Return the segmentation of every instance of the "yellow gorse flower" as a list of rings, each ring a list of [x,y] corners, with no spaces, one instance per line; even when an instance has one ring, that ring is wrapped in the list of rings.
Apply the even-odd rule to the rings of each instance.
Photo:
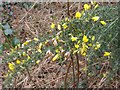
[[[59,54],[57,54],[53,57],[52,61],[57,61],[55,60],[59,59]]]
[[[103,77],[106,77],[109,73],[110,72],[105,72],[104,74],[103,72]]]
[[[95,39],[95,36],[92,36],[92,41],[96,40]]]
[[[104,56],[110,56],[111,54],[111,52],[104,52]]]
[[[101,44],[98,42],[96,42],[96,45],[94,49],[96,50],[100,48]]]
[[[69,21],[69,20],[66,16],[65,21]]]
[[[26,60],[22,60],[22,63],[26,62],[24,61]]]
[[[53,22],[51,25],[52,30],[53,29],[55,28],[55,24]]]
[[[73,41],[77,41],[78,38],[77,37],[73,37],[72,35],[71,40]]]
[[[41,43],[40,42],[38,48],[38,52],[42,53],[40,52],[42,52],[42,48],[43,44]]]
[[[59,53],[59,50],[57,49],[54,51],[57,53]]]
[[[30,56],[28,54],[27,59],[28,60],[30,60]]]
[[[91,47],[93,45],[91,43],[87,45]]]
[[[26,52],[23,52],[22,55],[25,56],[27,55]]]
[[[92,17],[92,19],[94,22],[99,20],[100,17],[98,16],[94,16],[96,17]]]
[[[8,63],[8,66],[10,70],[14,71],[15,69],[15,65],[12,61],[12,63]]]
[[[20,48],[20,44],[18,44],[15,46],[15,50],[19,48]]]
[[[75,17],[79,19],[82,15],[80,12],[76,12]]]
[[[64,29],[68,28],[67,24],[65,23],[62,25]]]
[[[106,77],[108,75],[105,73],[103,73],[103,77]]]
[[[105,26],[106,24],[106,22],[104,21],[100,21],[101,24]]]
[[[81,55],[86,56],[88,46],[84,43],[82,43],[82,47],[80,51],[81,51]]]
[[[78,44],[77,44],[75,44],[75,48],[77,48],[78,50],[79,46]]]
[[[37,59],[36,64],[39,64],[40,60],[38,60]]]
[[[16,60],[16,64],[20,64],[22,62],[20,60]]]
[[[22,46],[27,45],[33,40],[28,40],[22,44]]]
[[[88,42],[89,40],[86,35],[84,35],[82,40],[84,41],[82,42]]]
[[[86,4],[84,4],[84,9],[86,10],[88,10],[92,7],[90,5]]]
[[[58,24],[58,28],[57,26],[58,30],[61,30],[61,25]]]
[[[42,50],[40,49],[38,49],[38,52],[42,53]]]
[[[98,8],[99,5],[97,3],[94,8],[94,9]]]
[[[14,49],[17,50],[19,47],[20,49],[20,44],[17,44]]]
[[[12,54],[13,53],[15,52],[15,49],[10,49]]]
[[[39,41],[39,39],[37,38],[35,38],[32,40]]]

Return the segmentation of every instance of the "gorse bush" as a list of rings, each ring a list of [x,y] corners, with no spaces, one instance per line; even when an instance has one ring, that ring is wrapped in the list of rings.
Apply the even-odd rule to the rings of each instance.
[[[21,75],[23,72],[28,71],[33,66],[37,65],[42,60],[46,60],[44,59],[49,58],[50,62],[57,62],[61,65],[61,62],[66,60],[68,63],[67,59],[70,58],[74,58],[74,60],[79,60],[83,59],[87,62],[87,66],[85,67],[83,71],[85,71],[87,76],[89,77],[94,76],[97,74],[93,69],[93,64],[96,63],[95,66],[98,70],[101,68],[101,64],[106,62],[110,63],[110,66],[113,62],[117,64],[117,60],[112,60],[115,58],[114,55],[116,46],[118,46],[113,42],[117,42],[116,40],[117,34],[117,30],[115,29],[117,25],[116,23],[118,18],[117,19],[117,15],[115,11],[117,10],[116,7],[110,6],[100,6],[96,3],[92,4],[84,4],[83,8],[84,8],[81,12],[77,11],[75,15],[72,19],[66,17],[65,19],[60,22],[55,24],[53,23],[50,25],[51,29],[48,33],[48,34],[44,36],[40,36],[40,37],[25,41],[24,43],[18,45],[14,48],[11,48],[11,50],[5,58],[4,62],[8,65],[8,71],[5,76],[4,85],[6,87],[14,87],[14,83],[15,77]],[[111,76],[111,74],[112,70],[116,70],[117,68],[118,67],[109,66],[111,69],[102,73],[101,73],[100,77],[106,77]],[[114,11],[115,13],[112,12]]]

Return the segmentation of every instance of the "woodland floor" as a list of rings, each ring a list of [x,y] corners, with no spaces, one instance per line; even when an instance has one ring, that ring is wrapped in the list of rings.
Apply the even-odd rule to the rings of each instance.
[[[59,3],[53,3],[47,4],[49,3],[45,3],[43,4],[38,4],[37,8],[28,9],[22,8],[22,7],[18,5],[12,6],[14,16],[11,17],[11,23],[10,23],[13,29],[17,31],[17,36],[21,41],[22,42],[30,38],[37,37],[42,34],[44,35],[44,34],[50,30],[50,25],[52,22],[56,23],[60,21],[65,17],[68,17],[67,12],[67,4]],[[59,86],[64,87],[64,84],[65,74],[67,70],[69,63],[64,62],[62,63],[66,63],[64,65],[60,65],[57,63],[50,62],[50,60],[48,59],[41,61],[40,64],[38,66],[32,67],[31,71],[30,71],[32,78],[33,82],[29,80],[29,76],[26,73],[16,78],[16,87],[33,88],[35,85],[41,87],[57,87]],[[84,78],[88,79],[88,83],[90,88],[101,87],[110,87],[108,88],[116,87],[116,85],[118,85],[117,87],[120,87],[118,80],[117,82],[118,77],[115,78],[116,81],[111,81],[111,84],[109,85],[104,85],[103,81],[100,79],[96,77],[87,78],[88,77],[84,74],[86,73],[82,71],[84,66],[86,65],[86,63],[85,61],[81,59],[79,63],[80,65],[81,70],[79,74],[80,74],[80,81],[84,81],[86,79]],[[78,3],[70,3],[70,16],[73,17],[75,13],[76,10],[80,11],[82,8],[82,4]],[[75,85],[71,82],[73,73],[72,72],[72,67],[71,67],[68,73],[67,81],[69,84],[69,86],[74,87]],[[0,42],[5,42],[5,38],[3,34],[0,38]],[[107,69],[102,70],[98,71],[98,74],[105,71]],[[0,78],[0,85],[1,85],[2,81]],[[3,56],[1,56],[0,59],[1,61]],[[3,52],[5,53],[9,50],[7,50]],[[75,75],[77,75],[77,73],[75,70]],[[67,62],[70,62],[69,58]],[[4,73],[4,71],[0,71],[1,72],[3,73]],[[75,64],[75,68],[77,68],[76,66]],[[0,72],[0,75],[2,77],[2,76]],[[27,15],[24,14],[28,13],[27,14]],[[83,82],[82,84],[84,84]],[[107,65],[107,62],[106,63]],[[103,67],[104,69],[104,66]],[[21,80],[23,81],[20,81]],[[1,89],[1,86],[0,87]]]

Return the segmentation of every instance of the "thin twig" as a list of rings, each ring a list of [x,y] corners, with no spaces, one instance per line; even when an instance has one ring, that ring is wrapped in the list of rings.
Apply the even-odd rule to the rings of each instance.
[[[24,82],[28,77],[25,78],[21,81],[19,83],[18,82],[16,86],[18,86]]]
[[[17,84],[16,80],[17,76],[14,81],[14,88],[16,88],[16,84]]]
[[[69,5],[70,7],[69,2],[69,0],[67,1],[67,5],[68,17],[70,16]]]
[[[38,1],[39,0],[36,0],[32,7],[31,7],[27,13],[25,13],[25,14],[19,22],[20,23],[28,14],[34,7]]]
[[[31,30],[31,29],[25,21],[25,24],[29,31],[36,37],[38,37],[37,34],[36,34],[32,31]]]
[[[98,88],[100,88],[104,85],[101,83],[105,83],[103,82],[109,77],[104,78],[104,76],[100,81],[98,85]]]
[[[27,67],[25,67],[27,71],[29,77],[33,84],[37,87],[39,87],[37,84],[36,85],[34,81],[33,81],[29,71]]]

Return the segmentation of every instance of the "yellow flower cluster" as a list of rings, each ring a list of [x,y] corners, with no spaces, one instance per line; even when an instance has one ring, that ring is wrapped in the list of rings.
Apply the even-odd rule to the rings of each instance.
[[[92,41],[96,40],[95,39],[95,36],[92,36]]]
[[[36,64],[39,64],[40,62],[40,60],[38,60],[37,59]]]
[[[101,44],[98,42],[97,41],[94,49],[97,50],[100,48]]]
[[[14,71],[15,69],[15,65],[12,61],[11,63],[8,63],[8,66],[11,71]]]
[[[35,38],[32,40],[39,41],[39,39],[37,38]]]
[[[53,29],[55,28],[55,24],[53,22],[51,25],[52,30]]]
[[[88,45],[87,47],[86,43],[83,42],[82,45],[82,47],[80,51],[81,51],[81,55],[86,56],[87,52]]]
[[[79,48],[79,44],[75,44],[75,48],[78,49]]]
[[[100,21],[101,24],[105,26],[106,24],[106,22],[104,21]]]
[[[72,41],[77,41],[78,38],[73,36],[71,38]]]
[[[94,22],[98,21],[100,17],[98,16],[94,16],[96,17],[92,17],[92,19]]]
[[[29,44],[32,40],[29,40],[25,41],[22,45],[23,48],[24,46]]]
[[[68,21],[70,20],[67,18],[65,18],[66,23]]]
[[[25,56],[27,55],[26,52],[23,52],[22,55]]]
[[[20,64],[22,62],[19,60],[20,59],[16,60],[16,64]]]
[[[61,30],[61,25],[58,24],[58,28],[57,26],[58,30]]]
[[[82,40],[84,41],[82,42],[88,42],[89,40],[86,35],[84,35]]]
[[[94,8],[95,9],[99,7],[99,5],[97,3]]]
[[[76,12],[75,16],[78,20],[82,15],[80,12]]]
[[[98,16],[94,16],[96,17],[92,17],[92,19],[94,22],[98,21],[100,17]],[[105,21],[101,20],[100,22],[104,27],[107,23]]]
[[[90,5],[86,4],[84,4],[84,9],[86,10],[88,10],[92,7]]]
[[[42,53],[42,48],[43,44],[41,43],[39,43],[38,50],[38,52]]]
[[[57,54],[53,57],[52,61],[57,61],[55,60],[59,59],[59,54]]]
[[[104,56],[110,56],[111,54],[111,52],[104,52]]]
[[[68,28],[67,24],[65,23],[62,25],[64,29]]]
[[[27,56],[27,60],[30,60],[31,57],[28,55]]]

